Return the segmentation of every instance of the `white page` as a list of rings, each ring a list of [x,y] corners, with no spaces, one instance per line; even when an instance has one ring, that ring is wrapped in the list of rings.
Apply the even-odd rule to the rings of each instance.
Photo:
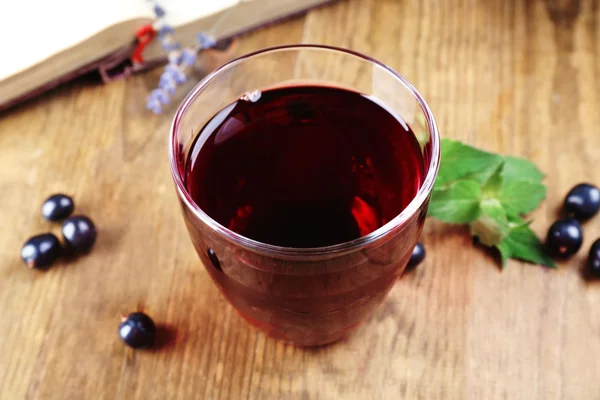
[[[176,27],[188,23],[205,16],[216,13],[242,2],[252,1],[250,0],[180,0],[164,0],[164,7],[167,15],[166,20],[171,26]]]
[[[3,56],[0,65],[0,81],[32,66],[91,37],[110,26],[119,22],[137,18],[154,18],[153,2],[145,0],[15,0],[3,5],[4,10],[0,15],[0,51]],[[176,27],[231,7],[245,0],[165,0],[160,3],[166,11],[166,20],[169,25]]]
[[[32,66],[59,52],[69,48],[118,22],[136,18],[153,17],[151,3],[143,0],[13,0],[3,3],[0,18],[0,50],[2,57],[0,64],[0,80]]]

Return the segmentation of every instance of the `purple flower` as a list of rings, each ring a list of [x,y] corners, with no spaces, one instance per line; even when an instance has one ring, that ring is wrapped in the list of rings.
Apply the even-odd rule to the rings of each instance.
[[[186,66],[190,66],[190,67],[195,65],[197,57],[197,53],[193,50],[188,48],[186,48],[182,50],[180,57],[180,63],[181,63]]]
[[[214,47],[216,43],[215,39],[208,35],[202,32],[201,32],[196,35],[196,41],[200,48],[201,49],[206,49]]]
[[[147,101],[146,108],[151,111],[155,114],[159,114],[162,113],[162,105],[159,100],[151,96],[149,96]]]
[[[161,75],[158,86],[169,94],[174,94],[176,91],[177,84],[171,76],[171,75],[165,72]]]
[[[186,77],[184,72],[179,68],[175,65],[171,64],[168,64],[165,69],[165,74],[168,74],[177,84],[181,84],[185,82],[186,81]]]
[[[158,100],[160,103],[165,105],[169,103],[170,102],[170,98],[167,92],[161,89],[154,89],[151,93],[150,98]]]
[[[168,53],[168,58],[169,64],[179,64],[182,62],[183,52],[177,51],[173,51]],[[186,49],[182,50],[185,51],[185,50]]]
[[[162,73],[158,84],[158,88],[153,90],[147,99],[146,108],[157,114],[162,113],[162,107],[170,102],[170,96],[176,93],[177,85],[184,83],[187,79],[185,70],[194,66],[196,62],[199,50],[207,49],[215,47],[216,43],[215,39],[209,35],[201,32],[196,35],[196,40],[197,44],[196,49],[190,48],[185,48],[179,52],[180,44],[174,40],[173,36],[174,30],[165,20],[166,13],[164,8],[157,4],[156,0],[147,0],[153,3],[153,10],[157,19],[153,25],[158,31],[158,35],[161,46],[167,53],[168,62],[163,73]]]
[[[179,44],[175,42],[174,41],[171,37],[171,36],[168,35],[161,38],[160,39],[162,48],[167,51],[173,51],[179,49]]]
[[[156,17],[161,18],[165,16],[165,11],[160,5],[156,4],[155,4],[153,9],[156,16]]]
[[[164,36],[173,34],[173,28],[169,25],[164,25],[159,28],[158,33],[159,37],[164,37]]]

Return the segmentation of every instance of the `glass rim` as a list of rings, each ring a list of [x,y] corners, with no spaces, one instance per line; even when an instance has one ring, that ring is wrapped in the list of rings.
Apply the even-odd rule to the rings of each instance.
[[[184,202],[186,207],[200,220],[218,234],[233,243],[256,252],[292,257],[299,257],[333,255],[346,253],[363,247],[378,240],[397,228],[407,223],[412,216],[420,209],[432,191],[438,171],[440,162],[440,140],[438,128],[432,113],[427,103],[413,85],[403,76],[385,64],[373,58],[351,50],[333,46],[306,44],[297,44],[271,47],[248,53],[230,61],[205,76],[186,96],[177,108],[171,124],[169,135],[169,162],[171,172],[179,198]],[[229,229],[212,218],[197,205],[188,192],[186,188],[178,167],[181,156],[178,143],[178,133],[181,122],[190,106],[194,101],[212,81],[222,73],[249,59],[265,54],[285,51],[304,50],[323,50],[359,58],[382,68],[402,83],[405,88],[411,93],[421,108],[427,122],[427,128],[431,144],[431,158],[426,176],[417,193],[408,205],[397,215],[384,225],[364,236],[348,241],[328,246],[304,248],[286,247],[269,244],[248,238]]]

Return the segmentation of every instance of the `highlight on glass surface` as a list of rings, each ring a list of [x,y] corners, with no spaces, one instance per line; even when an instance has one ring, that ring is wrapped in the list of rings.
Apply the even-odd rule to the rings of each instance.
[[[406,79],[382,63],[352,51],[325,46],[301,45],[266,49],[235,59],[206,77],[191,92],[177,110],[170,133],[170,166],[187,228],[199,256],[216,285],[242,317],[272,337],[303,346],[319,345],[342,339],[379,306],[405,268],[421,232],[439,164],[440,146],[436,123],[425,101]]]

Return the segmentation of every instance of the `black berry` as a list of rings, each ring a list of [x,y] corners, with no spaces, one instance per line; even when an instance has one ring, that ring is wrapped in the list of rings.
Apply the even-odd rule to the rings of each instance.
[[[407,266],[408,269],[414,268],[424,260],[426,253],[425,249],[422,243],[418,242],[413,249],[413,251],[410,259]]]
[[[96,240],[97,232],[94,224],[88,217],[82,216],[72,216],[65,220],[62,225],[62,233],[65,243],[71,251],[77,254],[87,253],[93,246]]]
[[[74,203],[71,197],[63,194],[54,194],[45,200],[42,206],[41,211],[43,217],[47,220],[53,221],[57,221],[62,220],[68,217],[73,212],[74,208]]]
[[[135,312],[122,319],[118,332],[121,340],[129,346],[136,349],[150,347],[154,344],[156,335],[156,327],[152,319],[144,313],[140,312]]]
[[[568,218],[554,222],[549,229],[547,234],[546,245],[549,251],[558,257],[564,257],[564,258],[574,255],[580,248],[583,241],[583,232],[580,223],[576,220],[572,218]]]
[[[218,258],[216,254],[212,248],[208,248],[207,250],[207,254],[212,264],[217,270],[222,271],[222,269]]]
[[[21,257],[23,261],[29,268],[42,269],[49,268],[59,257],[61,253],[61,246],[57,237],[50,233],[37,235],[32,237],[26,241],[21,250]]]
[[[595,186],[587,183],[583,183],[575,186],[569,191],[564,201],[564,210],[567,215],[582,221],[586,220],[594,216],[600,210],[600,190]]]
[[[590,249],[588,260],[588,267],[591,273],[596,277],[600,277],[600,239],[597,239],[592,245]]]

